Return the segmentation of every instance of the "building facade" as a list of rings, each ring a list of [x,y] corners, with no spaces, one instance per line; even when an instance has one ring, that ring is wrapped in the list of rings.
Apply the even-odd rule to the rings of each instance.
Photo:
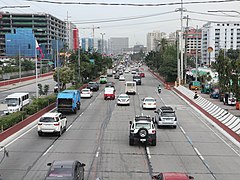
[[[58,46],[58,50],[62,49],[66,43],[66,23],[63,21],[49,14],[42,13],[36,14],[13,13],[9,13],[1,12],[0,17],[0,57],[6,57],[6,41],[6,34],[12,34],[15,30],[13,29],[26,28],[30,28],[34,34],[35,37],[44,54],[45,59],[53,59],[54,54]],[[18,48],[16,44],[15,48],[18,52],[19,46]]]
[[[202,35],[202,31],[201,29],[197,29],[191,28],[187,30],[186,30],[183,35],[184,41],[183,39],[184,52],[185,52],[187,57],[194,58],[195,60],[196,56],[197,55],[198,55],[198,59],[201,59],[201,51]]]
[[[202,57],[202,60],[204,64],[211,65],[211,62],[215,62],[218,56],[221,49],[225,51],[232,49],[237,50],[235,49],[240,49],[240,22],[209,22],[205,24],[204,23],[202,30],[202,49],[201,53]]]
[[[110,54],[118,55],[119,54],[123,54],[123,49],[125,49],[129,48],[129,38],[127,37],[111,37],[108,41],[108,45]]]
[[[157,51],[158,47],[159,44],[162,38],[166,38],[166,33],[158,31],[152,31],[154,32],[147,33],[147,50],[148,52],[153,51]]]

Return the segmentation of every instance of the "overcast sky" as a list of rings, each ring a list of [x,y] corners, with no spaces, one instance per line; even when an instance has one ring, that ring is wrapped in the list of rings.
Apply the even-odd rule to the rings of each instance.
[[[151,7],[143,6],[145,7],[135,6],[112,6],[103,5],[105,6],[97,5],[77,5],[57,4],[42,2],[37,2],[26,0],[0,0],[0,7],[11,5],[30,5],[30,7],[24,9],[20,8],[10,9],[5,8],[0,10],[3,11],[22,13],[48,13],[62,20],[67,20],[67,13],[70,17],[69,20],[76,24],[80,31],[80,37],[92,37],[92,30],[86,28],[97,27],[101,28],[95,30],[95,37],[101,37],[100,33],[105,33],[104,38],[105,39],[112,37],[129,37],[131,47],[136,44],[141,44],[146,45],[146,33],[158,30],[167,33],[174,32],[178,29],[180,29],[180,12],[175,12],[176,9],[180,8],[180,5],[166,5]],[[189,15],[189,27],[196,27],[197,25],[200,27],[208,21],[240,21],[240,0],[237,0],[233,2],[197,4],[187,4],[183,7],[188,11],[183,13],[183,16]],[[161,4],[168,3],[180,3],[182,0],[82,0],[44,0],[42,1],[57,2],[84,2],[99,3],[97,2],[112,3],[154,4],[161,3]],[[239,13],[210,13],[209,10],[230,10],[239,11]],[[183,0],[183,2],[209,2],[206,0]],[[98,22],[101,21],[108,21],[114,19],[128,19],[130,20],[125,20],[109,22]],[[186,20],[183,20],[184,26],[186,25]],[[133,17],[139,17],[134,19]],[[218,0],[223,1],[225,0]]]

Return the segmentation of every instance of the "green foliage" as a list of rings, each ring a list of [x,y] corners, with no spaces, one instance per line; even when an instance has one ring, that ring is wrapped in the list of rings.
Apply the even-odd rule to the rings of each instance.
[[[166,81],[171,82],[175,81],[177,77],[177,51],[175,46],[173,45],[168,45],[165,39],[162,39],[160,49],[159,47],[159,51],[155,52],[155,51],[148,52],[150,53],[146,56],[145,61],[148,66],[155,71],[158,71],[160,75],[164,77]]]
[[[74,71],[69,67],[65,67],[67,66],[59,68],[59,79],[62,84],[63,82],[63,86],[64,85],[68,83],[71,83],[72,79],[73,81],[73,77]],[[59,80],[57,79],[58,75],[57,77],[58,72],[58,68],[57,68],[53,75],[54,80],[57,82]]]
[[[38,92],[40,96],[44,94],[44,93],[42,89],[42,84],[38,84]]]
[[[7,129],[15,124],[16,124],[26,118],[26,112],[22,111],[18,111],[20,112],[17,112],[4,116],[3,115],[0,119],[0,125],[1,131],[2,131]]]
[[[49,90],[49,85],[44,85],[44,95],[47,95]]]

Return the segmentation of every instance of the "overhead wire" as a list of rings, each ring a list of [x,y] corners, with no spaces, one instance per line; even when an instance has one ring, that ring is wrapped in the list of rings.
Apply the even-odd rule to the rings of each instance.
[[[63,4],[72,5],[91,5],[108,6],[139,6],[144,7],[144,6],[152,7],[163,6],[178,5],[185,4],[183,5],[194,4],[199,4],[220,3],[224,3],[240,1],[240,0],[216,0],[200,1],[178,2],[160,3],[114,3],[96,2],[79,2],[61,1],[41,0],[24,0],[26,1],[43,3],[60,4],[65,5]]]

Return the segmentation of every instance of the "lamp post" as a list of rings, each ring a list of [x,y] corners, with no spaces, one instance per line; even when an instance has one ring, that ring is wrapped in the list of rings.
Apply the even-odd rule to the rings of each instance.
[[[105,34],[106,33],[100,33],[102,37],[102,43],[101,52],[103,58],[104,45],[104,42],[103,37]]]

